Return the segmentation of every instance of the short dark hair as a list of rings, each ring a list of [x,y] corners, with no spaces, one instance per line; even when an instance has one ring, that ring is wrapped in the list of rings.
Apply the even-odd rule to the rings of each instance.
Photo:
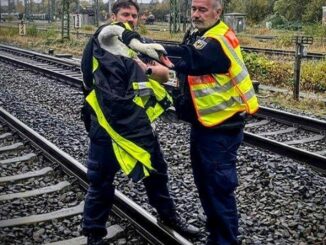
[[[134,6],[136,9],[138,13],[139,11],[139,7],[137,3],[135,1],[131,0],[118,0],[113,4],[112,9],[112,13],[116,15],[122,7],[123,8],[131,8],[129,7]]]

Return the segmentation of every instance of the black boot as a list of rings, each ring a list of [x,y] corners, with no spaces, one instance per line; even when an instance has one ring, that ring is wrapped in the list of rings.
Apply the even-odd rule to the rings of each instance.
[[[102,237],[96,236],[88,236],[87,239],[87,245],[104,245],[105,243]]]
[[[183,219],[178,216],[176,216],[178,217],[165,219],[166,218],[160,218],[159,221],[163,224],[169,227],[177,232],[183,236],[188,238],[195,237],[196,237],[200,234],[200,230],[196,227],[190,224],[186,223]]]

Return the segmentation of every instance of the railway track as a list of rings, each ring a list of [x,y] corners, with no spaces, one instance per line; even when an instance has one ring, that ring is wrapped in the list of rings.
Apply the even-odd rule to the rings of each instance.
[[[0,107],[0,167],[1,171],[0,184],[0,206],[0,237],[2,244],[86,244],[86,238],[80,235],[81,216],[83,209],[83,202],[85,191],[87,187],[86,167],[65,153]],[[141,240],[151,244],[192,244],[177,233],[157,223],[156,219],[117,190],[115,196],[115,203],[113,209],[114,215],[108,222],[106,241],[111,242],[117,241],[127,235],[124,233],[123,222],[131,223],[141,236]]]
[[[241,47],[244,52],[257,53],[261,53],[269,55],[282,56],[290,56],[294,57],[295,55],[295,51],[286,50],[272,49],[261,48],[247,47],[241,46],[243,47]],[[307,55],[303,57],[304,59],[311,60],[321,60],[326,58],[326,54],[322,53],[319,53],[307,52]],[[154,40],[158,43],[160,43],[170,45],[175,45],[179,43],[175,41],[158,40]]]
[[[273,152],[308,164],[315,167],[319,170],[325,173],[326,167],[326,121],[319,120],[282,111],[264,107],[261,107],[254,117],[250,118],[245,127],[245,142],[269,150]]]
[[[236,193],[239,207],[240,239],[244,244],[298,244],[302,242],[306,244],[323,244],[324,239],[325,195],[325,178],[308,167],[287,157],[266,150],[262,151],[248,144],[243,144],[239,150],[238,172],[239,186]],[[81,91],[73,87],[58,82],[55,75],[51,78],[47,78],[42,74],[35,73],[32,68],[22,66],[14,69],[12,64],[0,61],[0,70],[1,97],[0,104],[35,130],[45,136],[66,152],[81,162],[85,162],[88,145],[87,135],[79,118],[79,112],[83,97]],[[205,244],[206,237],[204,219],[192,177],[189,159],[189,126],[183,123],[177,124],[167,124],[159,121],[157,130],[168,166],[171,194],[175,200],[178,212],[191,224],[198,226],[202,232],[201,237],[191,241],[196,245]],[[126,178],[118,173],[116,181],[118,189],[153,215],[157,214],[149,205],[142,185],[134,185]],[[276,130],[275,123],[258,126],[253,132]],[[247,124],[254,123],[265,119],[253,117]],[[128,235],[127,244],[135,244],[132,237]],[[272,115],[267,120],[272,121]],[[15,226],[14,230],[21,229]]]
[[[324,171],[326,167],[326,122],[324,121],[284,112],[279,110],[275,110],[265,107],[261,107],[259,111],[255,116],[250,118],[245,130],[245,142],[291,158],[308,164]],[[37,58],[37,53],[32,52],[33,55],[26,55],[27,51],[23,51],[24,60],[23,63],[18,62],[17,55],[20,55],[20,50],[18,49],[14,52],[10,52],[7,58],[5,49],[11,49],[7,46],[0,46],[0,58],[31,69],[43,72],[56,78],[58,77],[74,86],[81,86],[81,76],[77,63],[66,61],[63,62],[59,60],[58,65],[54,63],[59,59],[44,55],[40,55],[41,58]],[[32,62],[24,59],[30,59],[33,58]],[[46,65],[51,61],[51,65]],[[59,68],[54,67],[59,66]]]
[[[248,47],[242,46],[242,50],[245,52],[258,53],[262,53],[268,55],[281,56],[285,56],[294,57],[295,55],[295,51],[288,50],[272,49],[262,48]],[[322,60],[326,58],[326,54],[324,53],[307,52],[307,54],[302,58],[309,60]],[[180,42],[174,41],[161,40],[157,39],[155,42],[167,44],[174,45],[178,44]],[[254,38],[259,39],[269,40],[275,38],[274,36],[263,37],[257,36],[251,36]],[[79,32],[78,33],[79,36],[87,37],[91,37],[93,35],[89,33]],[[47,28],[38,28],[39,31],[47,31]],[[159,28],[157,29],[153,29],[152,31],[161,31],[163,30]],[[77,32],[72,32],[70,33],[77,36]],[[7,26],[10,27],[12,26]],[[60,32],[62,31],[57,31]]]
[[[272,49],[260,48],[246,47],[242,47],[242,49],[244,52],[257,53],[261,53],[269,55],[282,56],[290,56],[294,57],[295,55],[295,51],[285,50]],[[325,59],[326,55],[322,53],[318,53],[308,52],[307,53],[303,58],[309,60],[320,60]]]
[[[0,45],[0,53],[1,59],[6,61],[12,63],[20,64],[21,67],[30,69],[35,71],[40,72],[49,76],[54,76],[58,79],[62,79],[67,83],[71,85],[76,86],[81,85],[82,75],[80,71],[80,64],[71,60],[63,59],[47,55],[41,54],[36,52],[24,50],[19,48],[15,48],[5,45]],[[17,60],[19,57],[19,61]]]

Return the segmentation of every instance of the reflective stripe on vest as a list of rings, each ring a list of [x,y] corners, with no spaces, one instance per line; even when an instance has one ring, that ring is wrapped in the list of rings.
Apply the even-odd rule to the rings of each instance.
[[[150,121],[151,122],[155,121],[165,110],[172,105],[172,99],[163,86],[155,80],[148,78],[148,82],[133,82],[133,88],[136,93],[136,95],[133,101],[142,108],[146,108],[146,113]],[[148,103],[150,103],[150,99],[154,100],[152,106],[147,106]],[[154,96],[154,98],[150,96]]]
[[[97,120],[101,127],[103,127],[108,134],[109,134],[112,139],[113,143],[113,149],[116,157],[122,170],[125,174],[129,175],[136,165],[138,161],[143,165],[143,169],[144,177],[149,176],[149,171],[154,170],[151,163],[151,156],[148,152],[127,139],[118,134],[110,125],[106,119],[98,102],[95,91],[94,89],[86,98],[86,100],[92,108],[96,114]]]
[[[235,102],[240,104],[242,103],[242,99],[239,95],[238,97],[232,97],[228,100],[223,103],[221,103],[217,105],[215,105],[206,109],[200,109],[200,111],[199,111],[201,115],[211,114],[219,111],[224,110],[233,105]],[[247,98],[250,98],[255,95],[254,91],[250,90],[245,94],[243,95]]]
[[[246,111],[250,114],[254,113],[258,108],[258,101],[248,72],[243,60],[238,40],[233,32],[221,21],[218,25],[207,31],[203,36],[213,38],[220,43],[225,53],[229,58],[231,62],[231,66],[227,74],[211,74],[200,76],[188,76],[188,80],[193,102],[195,107],[198,119],[204,126],[210,127],[221,123],[232,116],[237,112]]]
[[[99,63],[97,59],[93,56],[92,61],[92,72],[94,73],[99,67]]]

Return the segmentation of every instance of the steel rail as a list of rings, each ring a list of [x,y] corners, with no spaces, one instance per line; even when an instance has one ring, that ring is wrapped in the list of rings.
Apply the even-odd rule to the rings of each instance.
[[[326,156],[321,155],[298,148],[273,140],[259,136],[249,132],[245,131],[244,136],[244,141],[249,144],[256,146],[260,148],[265,149],[290,158],[310,165],[317,168],[320,172],[325,172],[326,168]],[[304,116],[295,115],[295,114],[261,106],[259,110],[256,114],[256,116],[266,118],[271,118],[274,120],[284,123],[288,125],[294,125],[294,126],[325,135],[326,133],[326,121],[324,121]]]
[[[77,63],[72,61],[66,60],[62,60],[61,58],[55,57],[49,55],[43,54],[33,51],[23,49],[15,47],[2,44],[0,44],[0,51],[1,49],[5,51],[7,50],[12,51],[13,51],[25,54],[36,58],[46,59],[44,60],[55,62],[55,63],[67,66],[74,68],[79,69],[80,65],[80,64]]]
[[[126,196],[117,190],[115,190],[115,199],[113,207],[113,212],[120,217],[128,219],[136,228],[139,232],[139,234],[152,244],[180,244],[189,245],[191,243],[183,237],[174,231],[159,224],[154,216],[150,214]],[[23,137],[29,139],[37,148],[42,150],[46,156],[60,164],[67,173],[76,177],[84,188],[88,186],[87,182],[86,167],[66,153],[61,150],[42,136],[21,122],[21,121],[14,117],[1,107],[0,108],[0,117],[7,122],[8,126],[19,132]]]
[[[308,117],[300,115],[301,116],[292,113],[283,111],[276,109],[260,106],[260,108],[256,114],[257,116],[261,116],[267,118],[271,118],[276,119],[281,122],[290,124],[295,125],[300,125],[300,127],[308,130],[320,133],[326,134],[326,121],[321,120]]]
[[[16,60],[16,59],[5,56],[0,54],[0,61],[1,59],[14,64],[28,68],[30,68],[39,72],[41,72],[51,76],[55,76],[55,77],[63,80],[73,86],[80,87],[82,82],[79,78],[67,75],[63,73],[56,71],[51,70],[46,68],[47,67],[41,67],[36,64],[35,65],[30,63],[25,62]]]
[[[251,145],[276,153],[307,164],[317,168],[320,170],[325,171],[326,169],[326,157],[321,155],[315,154],[302,149],[296,148],[277,141],[265,138],[245,131],[244,134],[244,142]]]
[[[242,46],[241,49],[246,52],[264,53],[266,54],[284,56],[295,56],[295,51],[287,50],[272,49],[260,48],[246,47]],[[308,59],[317,59],[315,60],[325,59],[326,55],[322,53],[319,53],[307,52],[306,56],[303,56],[303,58]]]

